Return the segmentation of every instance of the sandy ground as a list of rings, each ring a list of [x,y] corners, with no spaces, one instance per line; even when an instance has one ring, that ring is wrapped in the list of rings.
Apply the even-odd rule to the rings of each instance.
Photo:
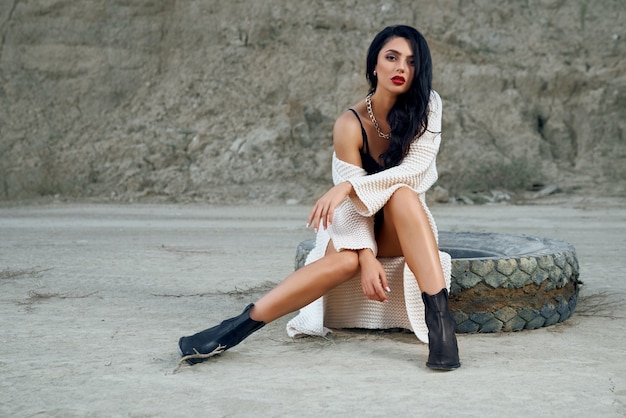
[[[304,228],[307,206],[236,207],[62,204],[1,208],[0,215],[0,417],[294,416],[591,416],[614,417],[626,415],[626,287],[623,256],[626,245],[626,201],[570,199],[529,206],[432,206],[441,230],[524,233],[561,239],[576,245],[584,284],[579,305],[573,317],[561,325],[515,333],[459,335],[463,368],[449,373],[432,372],[424,366],[428,348],[407,333],[337,331],[328,338],[290,339],[285,332],[286,317],[268,326],[222,356],[194,367],[184,366],[174,373],[178,358],[176,342],[181,335],[195,332],[238,312],[292,270],[296,245],[313,234]]]

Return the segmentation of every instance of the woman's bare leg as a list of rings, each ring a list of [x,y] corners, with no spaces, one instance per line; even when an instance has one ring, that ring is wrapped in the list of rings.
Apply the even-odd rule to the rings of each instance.
[[[379,247],[378,256],[387,257],[404,255],[407,264],[416,277],[421,291],[433,295],[442,290],[446,285],[440,261],[438,247],[424,208],[417,194],[406,186],[399,189],[392,195],[384,209],[384,223],[377,240]]]
[[[358,272],[359,264],[357,252],[348,250],[336,252],[331,241],[324,257],[295,271],[255,303],[250,315],[252,319],[268,323],[305,306],[322,296],[330,290],[354,276]]]
[[[448,294],[439,256],[438,247],[424,207],[417,194],[408,188],[400,188],[392,195],[384,209],[384,221],[378,240],[380,256],[391,256],[404,255],[407,264],[416,277],[421,291],[425,310],[425,321],[428,328],[429,352],[427,367],[440,370],[454,370],[460,366],[455,329],[456,325],[448,304]]]
[[[354,276],[358,271],[359,265],[358,254],[354,251],[348,251],[336,252],[331,241],[326,250],[326,255],[319,260],[298,270],[290,275],[283,281],[254,304],[250,304],[240,315],[224,320],[220,324],[197,333],[191,336],[180,337],[178,345],[181,356],[181,362],[186,361],[191,364],[196,364],[225,351],[236,345],[266,324],[286,314],[303,307],[323,295],[329,290]]]

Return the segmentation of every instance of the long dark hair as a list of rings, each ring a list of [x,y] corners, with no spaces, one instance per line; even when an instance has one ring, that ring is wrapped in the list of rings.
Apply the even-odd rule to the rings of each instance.
[[[421,33],[412,27],[403,25],[388,26],[377,34],[370,45],[367,56],[366,77],[370,85],[370,93],[376,90],[378,80],[374,73],[380,51],[390,38],[399,37],[407,39],[410,43],[413,51],[415,67],[414,76],[409,90],[405,93],[399,95],[394,105],[387,115],[387,120],[391,128],[391,138],[388,150],[380,156],[386,168],[398,165],[406,155],[413,140],[423,134],[428,129],[428,106],[432,85],[432,61],[430,51],[427,42]]]

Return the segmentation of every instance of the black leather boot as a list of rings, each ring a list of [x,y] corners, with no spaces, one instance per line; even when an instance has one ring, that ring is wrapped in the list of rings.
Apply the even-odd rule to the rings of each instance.
[[[426,366],[432,369],[445,370],[452,370],[460,367],[457,341],[455,333],[456,324],[449,309],[448,302],[448,292],[445,288],[435,295],[428,295],[426,292],[422,293],[422,297],[425,307],[425,320],[428,328],[429,348],[429,357]]]
[[[255,331],[263,327],[265,323],[260,321],[256,321],[250,318],[249,313],[254,305],[250,303],[240,315],[223,321],[218,325],[195,334],[191,336],[181,337],[179,340],[179,351],[182,357],[181,361],[186,361],[192,365],[203,361],[208,358],[221,353],[230,348],[238,344]]]

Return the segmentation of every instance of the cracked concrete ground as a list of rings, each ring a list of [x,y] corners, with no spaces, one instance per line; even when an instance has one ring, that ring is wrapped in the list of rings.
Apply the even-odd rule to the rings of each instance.
[[[435,373],[424,367],[428,349],[411,334],[374,331],[336,331],[327,338],[290,339],[283,330],[289,316],[272,323],[225,354],[195,367],[184,365],[174,373],[178,359],[176,343],[179,336],[197,331],[239,312],[293,270],[296,245],[313,234],[304,228],[308,206],[219,207],[198,205],[127,205],[56,204],[0,208],[0,416],[14,417],[275,416],[569,416],[622,416],[626,415],[626,283],[622,258],[626,245],[626,207],[624,200],[565,199],[526,206],[432,206],[440,230],[518,233],[556,238],[572,243],[576,248],[584,284],[576,313],[564,323],[532,331],[511,333],[459,335],[462,368],[451,373]]]

